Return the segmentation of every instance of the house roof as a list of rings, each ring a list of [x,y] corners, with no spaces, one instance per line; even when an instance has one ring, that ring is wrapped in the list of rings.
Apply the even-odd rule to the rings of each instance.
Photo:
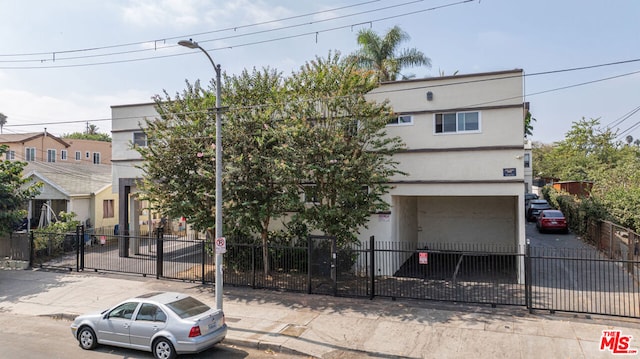
[[[23,171],[26,177],[36,176],[45,182],[71,197],[82,195],[89,195],[103,190],[106,186],[111,185],[111,165],[83,165],[60,163],[55,163],[29,162]]]
[[[53,139],[62,144],[66,147],[69,147],[69,144],[60,138],[49,133],[43,132],[35,132],[33,133],[11,134],[0,134],[0,144],[5,143],[21,143],[37,138],[45,136],[51,137]]]

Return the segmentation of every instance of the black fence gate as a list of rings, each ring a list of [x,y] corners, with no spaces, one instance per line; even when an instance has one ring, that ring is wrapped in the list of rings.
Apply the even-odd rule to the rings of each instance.
[[[596,249],[501,246],[490,246],[474,244],[453,244],[378,242],[372,237],[366,242],[339,246],[332,237],[309,237],[306,246],[270,245],[265,249],[261,244],[227,242],[227,253],[223,255],[224,284],[229,285],[329,295],[371,298],[376,296],[498,305],[526,306],[530,310],[560,311],[640,318],[640,263],[637,256],[630,259],[608,258]],[[38,233],[38,238],[31,237],[35,255],[33,266],[64,268],[71,270],[111,271],[205,283],[215,283],[215,258],[210,240],[164,235],[160,233],[140,236],[93,233],[88,235],[79,227],[76,233],[60,235]]]

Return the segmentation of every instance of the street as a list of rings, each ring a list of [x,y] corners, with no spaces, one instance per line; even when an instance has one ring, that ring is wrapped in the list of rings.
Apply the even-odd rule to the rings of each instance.
[[[6,358],[55,359],[80,359],[103,358],[152,359],[153,355],[149,352],[145,352],[107,346],[100,346],[92,351],[87,351],[80,348],[77,341],[73,338],[69,327],[72,321],[65,319],[56,319],[45,316],[35,316],[21,315],[2,312],[0,316],[0,347],[2,351],[1,357]],[[279,353],[251,348],[233,346],[222,343],[204,352],[194,355],[183,355],[179,357],[184,359],[223,358],[238,359],[242,358],[271,359],[293,359],[310,358],[307,356]]]

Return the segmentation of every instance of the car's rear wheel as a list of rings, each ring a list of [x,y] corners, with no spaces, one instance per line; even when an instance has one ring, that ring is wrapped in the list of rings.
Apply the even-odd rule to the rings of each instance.
[[[88,350],[94,349],[97,345],[97,339],[95,334],[93,330],[86,326],[81,328],[79,332],[77,337],[79,344],[83,349]]]
[[[175,359],[177,355],[173,346],[170,341],[165,338],[160,338],[153,342],[153,353],[155,358],[160,359]]]

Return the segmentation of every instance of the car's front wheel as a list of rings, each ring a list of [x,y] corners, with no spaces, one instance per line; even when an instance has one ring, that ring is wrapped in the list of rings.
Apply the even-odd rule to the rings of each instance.
[[[156,359],[176,359],[177,355],[173,346],[169,340],[165,338],[159,338],[154,342],[153,347],[153,354]]]
[[[81,328],[78,334],[78,340],[79,344],[83,349],[88,350],[94,349],[97,345],[97,339],[95,334],[93,330],[86,326]]]

